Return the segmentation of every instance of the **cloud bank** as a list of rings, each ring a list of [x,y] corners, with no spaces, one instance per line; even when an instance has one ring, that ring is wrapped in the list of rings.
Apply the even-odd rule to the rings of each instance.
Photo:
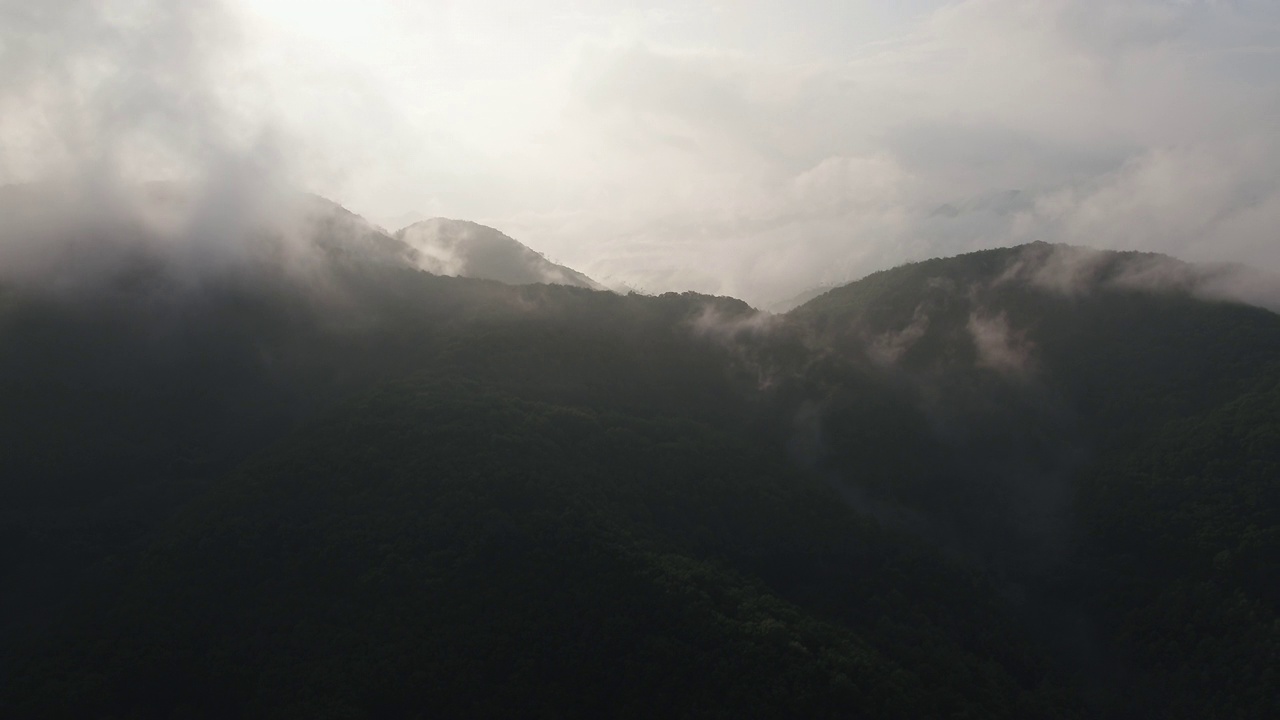
[[[1186,259],[1241,262],[1276,268],[1280,262],[1280,126],[1271,120],[1280,110],[1280,35],[1275,5],[1238,3],[1119,2],[972,0],[936,9],[905,37],[844,60],[797,64],[741,55],[674,51],[639,45],[606,53],[581,80],[582,122],[601,136],[600,146],[623,156],[609,167],[625,168],[609,198],[630,224],[592,214],[577,219],[582,226],[550,220],[535,233],[577,232],[583,241],[600,236],[597,275],[640,271],[658,285],[677,281],[759,300],[794,292],[796,282],[839,282],[898,262],[1034,240],[1172,253]]]
[[[224,218],[268,184],[298,183],[392,229],[431,216],[463,217],[496,227],[553,259],[612,285],[736,295],[763,306],[816,285],[845,281],[900,262],[1034,240],[1170,253],[1187,260],[1244,263],[1266,271],[1280,266],[1280,5],[1266,0],[975,0],[881,3],[649,3],[556,1],[531,8],[513,1],[306,3],[283,0],[171,3],[149,0],[0,2],[0,182],[71,174],[91,185],[106,177],[191,177],[213,186]]]

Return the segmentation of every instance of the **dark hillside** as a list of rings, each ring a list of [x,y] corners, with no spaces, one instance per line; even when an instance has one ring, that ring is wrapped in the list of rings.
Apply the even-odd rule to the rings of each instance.
[[[894,508],[902,523],[991,569],[1030,610],[1066,620],[1062,643],[1093,637],[1080,658],[1121,679],[1124,712],[1193,718],[1225,703],[1258,718],[1274,710],[1275,678],[1263,672],[1280,649],[1274,625],[1280,593],[1262,556],[1280,557],[1280,476],[1275,471],[1280,410],[1274,390],[1280,379],[1280,315],[1234,302],[1196,299],[1191,268],[1157,256],[1027,246],[896,268],[827,294],[791,314],[822,345],[879,370],[901,393],[878,408],[848,382],[836,382],[822,414],[823,468],[877,507]],[[1128,281],[1153,267],[1171,270],[1159,284]]]
[[[902,266],[828,292],[784,316],[761,315],[737,300],[676,293],[653,297],[435,276],[360,252],[328,254],[316,273],[228,272],[190,287],[159,268],[124,274],[86,299],[11,288],[0,304],[0,454],[12,478],[4,484],[5,580],[6,647],[0,705],[25,715],[182,714],[238,715],[607,714],[1055,717],[1269,717],[1275,714],[1278,603],[1280,315],[1207,295],[1200,270],[1166,258],[1036,244]]]

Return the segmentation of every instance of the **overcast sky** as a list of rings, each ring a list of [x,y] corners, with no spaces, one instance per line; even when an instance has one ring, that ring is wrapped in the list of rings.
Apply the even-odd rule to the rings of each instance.
[[[666,2],[549,0],[392,1],[234,0],[219,3],[152,0],[0,0],[0,182],[20,182],[75,172],[141,179],[202,174],[234,165],[238,176],[273,174],[333,199],[390,229],[430,215],[480,220],[599,280],[657,291],[691,289],[769,303],[817,284],[847,280],[905,261],[1039,239],[1114,248],[1159,250],[1190,260],[1237,261],[1280,271],[1280,3],[1273,0],[993,0],[873,2],[823,0]]]

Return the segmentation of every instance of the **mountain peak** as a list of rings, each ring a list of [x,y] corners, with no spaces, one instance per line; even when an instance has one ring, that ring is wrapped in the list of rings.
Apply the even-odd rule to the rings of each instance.
[[[924,291],[926,287],[947,288],[948,292],[971,295],[976,290],[1019,285],[1062,297],[1077,298],[1097,293],[1117,291],[1184,294],[1204,299],[1237,302],[1280,311],[1280,278],[1251,268],[1233,265],[1188,263],[1169,256],[1150,252],[1105,250],[1088,247],[1037,241],[1020,246],[987,249],[947,258],[934,258],[875,272],[859,280],[820,292],[816,288],[810,299],[794,308],[801,313],[886,302],[889,295],[906,299]]]
[[[494,228],[469,221],[437,217],[417,222],[396,232],[395,237],[410,247],[420,268],[434,274],[488,279],[510,284],[560,284],[601,290],[601,285],[573,269],[553,263],[540,254]]]

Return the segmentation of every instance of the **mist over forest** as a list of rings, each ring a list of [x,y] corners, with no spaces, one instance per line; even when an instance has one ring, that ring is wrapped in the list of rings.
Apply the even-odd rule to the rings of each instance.
[[[714,717],[1273,718],[1280,710],[1280,130],[1280,10],[1271,2],[920,0],[902,3],[377,2],[0,0],[0,715],[7,717]]]

